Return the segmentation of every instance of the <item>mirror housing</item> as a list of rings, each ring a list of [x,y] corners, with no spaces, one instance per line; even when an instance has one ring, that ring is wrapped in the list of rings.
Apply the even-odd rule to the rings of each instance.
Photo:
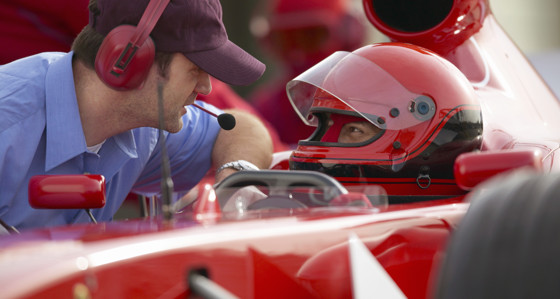
[[[540,152],[535,150],[501,150],[503,151],[474,152],[461,154],[457,158],[454,165],[454,174],[457,185],[462,189],[467,191],[471,190],[480,183],[498,174],[508,171],[524,167],[528,167],[537,171],[542,171],[543,167],[542,162],[542,156]]]
[[[36,175],[31,178],[28,185],[28,201],[32,208],[39,209],[89,209],[100,208],[104,206],[106,201],[105,182],[105,178],[101,175],[96,175],[88,174],[86,175]]]

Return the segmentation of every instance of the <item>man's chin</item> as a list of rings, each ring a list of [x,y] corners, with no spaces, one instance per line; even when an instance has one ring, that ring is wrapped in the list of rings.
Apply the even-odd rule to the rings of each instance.
[[[168,125],[166,129],[169,133],[175,133],[179,132],[182,128],[183,126],[183,122],[181,118],[180,121],[177,122],[170,126]]]
[[[169,127],[165,130],[170,133],[178,133],[182,128],[182,123],[180,126],[177,126]]]

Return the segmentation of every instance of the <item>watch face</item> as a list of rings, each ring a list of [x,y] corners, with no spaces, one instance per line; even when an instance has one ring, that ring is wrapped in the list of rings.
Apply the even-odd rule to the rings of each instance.
[[[244,168],[243,164],[240,162],[233,162],[232,167],[237,170],[243,170]]]

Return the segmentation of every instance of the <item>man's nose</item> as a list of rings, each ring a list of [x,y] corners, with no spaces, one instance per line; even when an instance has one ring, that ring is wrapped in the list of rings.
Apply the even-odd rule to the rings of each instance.
[[[198,81],[194,91],[200,94],[207,95],[211,92],[212,88],[212,87],[209,74],[203,71],[200,71]]]

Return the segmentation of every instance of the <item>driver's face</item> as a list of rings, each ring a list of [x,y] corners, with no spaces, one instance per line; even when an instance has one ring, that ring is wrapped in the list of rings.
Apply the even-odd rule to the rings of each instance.
[[[343,125],[338,138],[338,143],[358,143],[363,142],[373,137],[382,130],[367,121],[358,121],[356,122],[350,122]]]

